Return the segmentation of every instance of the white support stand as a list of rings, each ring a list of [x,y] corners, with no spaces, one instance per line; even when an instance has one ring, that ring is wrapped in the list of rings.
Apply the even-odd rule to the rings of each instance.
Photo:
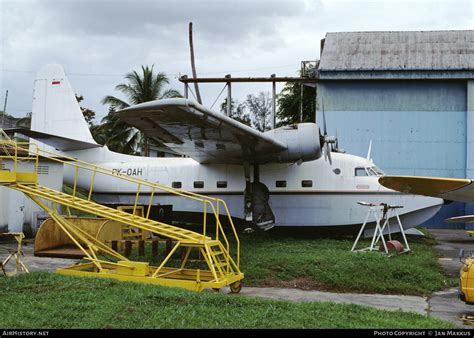
[[[366,252],[379,251],[377,247],[378,241],[382,242],[385,254],[390,254],[384,236],[384,231],[387,227],[390,242],[392,240],[391,235],[390,218],[395,217],[397,220],[399,229],[404,241],[405,248],[401,253],[409,252],[411,250],[407,241],[406,235],[399,216],[398,213],[398,209],[403,208],[403,206],[394,206],[383,203],[376,204],[364,202],[357,202],[358,204],[369,207],[364,223],[363,223],[351,250],[353,252]],[[355,250],[362,234],[363,233],[371,215],[373,215],[375,222],[375,227],[370,247]]]

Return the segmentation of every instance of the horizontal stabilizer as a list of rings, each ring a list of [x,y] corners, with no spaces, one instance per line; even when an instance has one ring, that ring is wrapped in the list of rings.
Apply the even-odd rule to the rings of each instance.
[[[406,193],[422,195],[442,198],[446,200],[465,202],[474,202],[474,186],[470,179],[441,178],[429,177],[401,176],[384,176],[379,179],[379,183],[387,188]]]
[[[22,128],[6,129],[5,131],[7,134],[11,134],[16,133],[24,135],[33,138],[58,150],[63,151],[68,151],[89,149],[103,146],[99,144],[86,142],[55,135],[44,133]]]

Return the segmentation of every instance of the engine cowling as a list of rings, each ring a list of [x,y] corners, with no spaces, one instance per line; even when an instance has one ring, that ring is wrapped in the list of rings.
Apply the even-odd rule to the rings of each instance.
[[[280,163],[285,163],[301,161],[303,162],[315,160],[320,158],[322,154],[321,149],[320,136],[319,127],[314,123],[301,123],[282,127],[265,132],[265,134],[287,145],[287,150],[281,152],[278,159]]]

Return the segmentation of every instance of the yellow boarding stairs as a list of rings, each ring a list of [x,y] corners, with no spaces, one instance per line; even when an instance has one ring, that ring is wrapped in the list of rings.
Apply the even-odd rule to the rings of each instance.
[[[39,149],[33,143],[12,141],[0,128],[0,185],[23,192],[49,214],[84,254],[86,262],[57,270],[59,274],[78,276],[87,276],[111,278],[123,281],[131,281],[183,288],[198,291],[208,288],[217,290],[225,286],[230,286],[231,292],[239,293],[244,275],[240,270],[240,243],[228,209],[224,201],[128,176],[118,175],[110,170],[88,163]],[[56,210],[55,205],[61,205],[125,224],[143,231],[148,231],[156,235],[174,240],[176,244],[159,266],[152,266],[147,262],[132,261],[112,249],[69,221]],[[158,199],[160,192],[176,195],[202,205],[203,211],[202,234],[153,220],[148,218],[154,197]],[[132,214],[95,203],[91,198],[95,181],[111,177],[117,181],[125,181],[136,186],[136,196]],[[62,163],[64,168],[75,171],[73,189],[71,195],[42,186],[38,183],[38,169],[40,159]],[[235,238],[235,253],[231,255],[231,248],[219,218],[219,208],[223,208]],[[142,217],[136,215],[140,194],[145,195],[149,200],[146,215]],[[79,194],[77,187],[79,179],[82,183],[85,178],[90,178],[90,186],[86,195]],[[171,258],[179,248],[185,248],[185,254],[181,263]],[[197,263],[190,258],[192,251],[198,251],[205,260]],[[206,230],[209,223],[215,227],[212,237]]]

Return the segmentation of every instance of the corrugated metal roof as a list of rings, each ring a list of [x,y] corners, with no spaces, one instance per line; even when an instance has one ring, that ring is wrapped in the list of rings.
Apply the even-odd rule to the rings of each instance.
[[[355,71],[378,70],[382,71],[413,70],[474,70],[474,30],[462,30],[460,31],[405,31],[383,32],[349,32],[327,33],[321,58],[319,68],[321,72],[328,71]]]

